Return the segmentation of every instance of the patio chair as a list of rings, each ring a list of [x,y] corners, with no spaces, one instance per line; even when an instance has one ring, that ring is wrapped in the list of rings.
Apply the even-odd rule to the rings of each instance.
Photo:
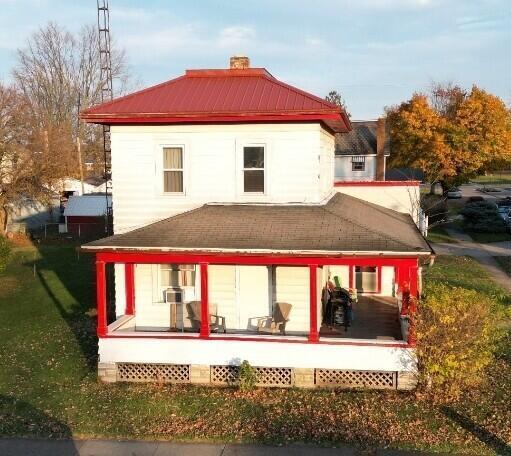
[[[226,333],[225,317],[216,314],[217,310],[217,305],[210,303],[209,308],[210,313],[209,315],[210,321],[209,323],[211,332],[221,332]],[[201,301],[193,301],[187,304],[188,313],[194,329],[199,329],[201,324]]]
[[[292,305],[288,303],[279,302],[275,303],[272,316],[264,317],[258,319],[257,326],[258,332],[264,333],[275,334],[280,333],[285,335],[285,326],[289,319],[289,315],[292,308]]]

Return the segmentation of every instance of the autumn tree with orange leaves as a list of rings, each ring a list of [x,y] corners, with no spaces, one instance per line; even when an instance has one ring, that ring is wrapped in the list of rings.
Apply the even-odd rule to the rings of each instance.
[[[396,106],[387,109],[387,119],[389,127],[392,149],[389,166],[417,168],[423,170],[429,183],[441,182],[444,187],[460,184],[475,176],[511,163],[511,114],[502,99],[475,86],[468,92],[458,86],[437,84],[432,87],[430,95],[415,93],[411,99]]]

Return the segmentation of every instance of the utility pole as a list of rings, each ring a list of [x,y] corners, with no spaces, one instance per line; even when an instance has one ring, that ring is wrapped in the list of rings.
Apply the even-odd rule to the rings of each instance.
[[[77,114],[76,138],[77,151],[78,157],[80,176],[81,186],[81,194],[83,195],[85,194],[84,187],[84,179],[82,159],[81,149],[80,130],[80,122],[79,115],[81,107],[81,95],[82,94],[78,93]]]

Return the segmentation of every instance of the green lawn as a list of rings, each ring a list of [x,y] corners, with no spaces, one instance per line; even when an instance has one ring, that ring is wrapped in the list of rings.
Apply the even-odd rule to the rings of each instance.
[[[468,257],[446,256],[437,256],[433,267],[429,267],[424,270],[424,282],[440,282],[453,287],[460,287],[474,290],[482,295],[489,296],[506,309],[511,310],[511,298],[506,291],[492,280],[485,268],[472,258]]]
[[[505,171],[487,175],[483,176],[478,176],[470,180],[473,182],[486,185],[499,184],[511,184],[511,171]]]
[[[469,230],[463,230],[471,236],[474,241],[481,243],[501,242],[504,241],[511,241],[511,233],[484,233],[476,232]]]
[[[499,264],[507,273],[511,278],[511,256],[496,256],[495,259]]]
[[[494,367],[491,383],[482,391],[472,391],[463,401],[444,407],[435,405],[415,393],[281,390],[258,390],[251,392],[178,385],[98,384],[95,372],[97,341],[94,335],[94,323],[87,313],[94,305],[94,291],[91,259],[83,256],[79,260],[73,247],[42,246],[37,250],[30,248],[17,250],[5,273],[0,278],[0,436],[65,437],[90,437],[274,443],[305,442],[329,445],[348,443],[364,447],[384,446],[461,452],[467,454],[502,454],[511,440],[510,384],[511,372],[508,358],[502,357]],[[439,280],[474,288],[504,303],[507,298],[489,279],[476,263],[468,259],[439,257],[434,267],[427,271],[427,280]]]
[[[440,225],[428,230],[428,234],[427,239],[429,242],[436,243],[457,243],[457,240],[451,237],[447,232],[443,226]]]

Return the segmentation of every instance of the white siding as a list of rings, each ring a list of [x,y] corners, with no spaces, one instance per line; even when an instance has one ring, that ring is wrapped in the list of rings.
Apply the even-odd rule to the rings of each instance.
[[[169,304],[162,302],[163,298],[159,299],[155,296],[158,265],[138,264],[135,267],[135,301],[136,323],[137,329],[149,328],[153,329],[170,329],[170,309]]]
[[[209,302],[217,307],[217,314],[226,318],[226,328],[237,328],[238,317],[237,316],[236,293],[236,267],[228,265],[210,265],[208,268],[208,280]]]
[[[339,279],[341,287],[348,289],[350,288],[349,279],[349,266],[335,265],[328,266],[330,274],[330,280],[335,284],[334,278],[336,275]]]
[[[125,284],[125,269],[124,264],[114,264],[114,268],[115,274],[114,273],[115,293],[115,309],[117,317],[121,316],[125,314],[126,303]]]
[[[163,290],[166,288],[161,285],[159,276],[161,267],[157,264],[135,264],[135,312],[137,329],[165,330],[170,328],[171,322],[171,311],[170,304],[164,302]],[[190,328],[192,323],[189,317],[186,303],[193,301],[200,300],[200,276],[199,267],[197,266],[195,282],[195,286],[184,288],[184,306],[177,306],[176,311],[176,324],[180,329],[183,324],[185,328]],[[115,265],[122,267],[124,265]]]
[[[365,161],[365,171],[352,171],[352,156],[336,155],[335,158],[335,181],[374,181],[376,178],[376,156],[366,156]]]
[[[190,125],[172,126],[112,126],[112,160],[114,223],[114,233],[121,233],[199,206],[208,202],[269,202],[278,203],[305,202],[318,203],[331,189],[331,163],[329,157],[333,152],[333,138],[321,128],[319,124],[305,124]],[[264,195],[242,194],[242,156],[243,146],[248,144],[264,144],[266,149],[266,190]],[[181,145],[184,149],[184,194],[171,195],[162,192],[162,146]],[[319,156],[325,159],[321,161],[324,171],[320,172]],[[327,170],[330,165],[330,177]],[[323,172],[326,177],[321,179]]]
[[[370,186],[372,185],[355,186],[357,185],[350,186],[349,184],[334,187],[336,191],[342,193],[347,194],[366,201],[403,213],[410,214],[417,225],[418,223],[418,212],[420,208],[420,191],[418,185],[400,185],[388,185],[390,184]]]
[[[335,144],[335,140],[333,136],[322,129],[320,139],[319,173],[320,183],[320,189],[322,197],[325,197],[331,194],[334,180]]]
[[[308,333],[310,326],[309,320],[310,312],[310,289],[309,268],[305,267],[285,267],[277,266],[275,275],[276,279],[275,284],[276,298],[276,302],[286,302],[291,304],[292,308],[289,317],[289,321],[286,326],[286,333],[291,334],[295,332],[304,333]]]
[[[237,266],[211,265],[209,269],[209,299],[211,303],[217,305],[217,314],[225,317],[227,330],[257,331],[257,318],[271,315],[269,276],[268,266]]]
[[[264,266],[238,266],[238,305],[239,319],[238,328],[242,330],[254,329],[254,318],[271,315],[269,279],[268,267]]]

